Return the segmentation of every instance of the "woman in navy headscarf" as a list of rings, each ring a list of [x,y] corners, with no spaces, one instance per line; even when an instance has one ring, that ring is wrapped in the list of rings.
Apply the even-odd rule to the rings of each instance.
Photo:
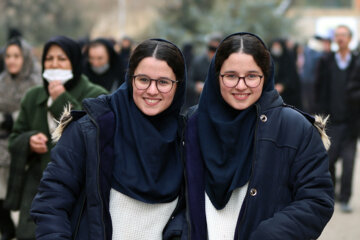
[[[52,152],[52,161],[45,171],[37,194],[32,205],[31,214],[37,225],[36,236],[41,239],[139,239],[186,239],[186,218],[184,212],[185,205],[182,192],[183,172],[183,163],[180,156],[179,113],[184,100],[186,77],[186,67],[181,51],[172,43],[159,39],[152,39],[143,42],[137,46],[130,58],[126,82],[114,94],[94,99],[89,99],[83,102],[85,112],[72,112],[71,115],[64,113],[58,132],[63,134]]]
[[[328,141],[322,125],[312,117],[286,106],[274,88],[273,69],[270,53],[260,38],[250,33],[238,33],[229,36],[222,41],[212,61],[198,107],[189,110],[188,122],[186,130],[185,147],[189,219],[192,239],[314,239],[318,237],[333,213],[333,188],[328,169],[328,157],[321,137]]]

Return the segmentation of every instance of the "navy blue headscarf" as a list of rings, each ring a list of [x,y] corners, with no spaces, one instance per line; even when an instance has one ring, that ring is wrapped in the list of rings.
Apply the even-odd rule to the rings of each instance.
[[[183,178],[183,164],[180,157],[178,132],[179,122],[179,112],[184,102],[186,79],[186,67],[184,62],[184,76],[182,81],[177,83],[176,92],[172,104],[163,112],[155,116],[147,116],[138,109],[133,100],[132,85],[132,78],[127,75],[126,80],[117,91],[112,94],[110,100],[110,104],[115,114],[116,122],[116,129],[114,143],[115,161],[113,173],[112,187],[118,191],[128,196],[143,202],[150,203],[158,203],[169,202],[173,200],[178,196]],[[151,39],[153,40],[173,44],[165,40],[159,39]]]
[[[82,69],[82,56],[80,47],[77,42],[72,39],[69,38],[64,36],[58,36],[51,38],[45,45],[43,50],[42,61],[42,73],[43,73],[45,69],[44,64],[46,57],[47,53],[51,46],[56,45],[58,45],[65,53],[69,59],[71,63],[72,68],[73,78],[67,82],[66,82],[64,86],[66,90],[68,90],[74,87],[79,81],[81,75]],[[48,83],[44,78],[43,80],[45,88],[48,93]]]
[[[222,97],[220,90],[219,79],[216,73],[215,66],[216,53],[211,62],[203,91],[200,98],[198,110],[198,131],[201,154],[203,158],[205,167],[205,190],[213,205],[218,209],[224,208],[231,196],[233,190],[245,185],[249,181],[254,153],[254,144],[255,128],[257,117],[257,112],[255,104],[243,110],[236,110],[226,103]],[[274,90],[274,84],[273,73],[271,72],[263,87],[262,96],[265,92]],[[243,35],[248,34],[254,36],[260,40],[262,44],[266,47],[262,40],[255,35],[248,33],[237,33],[229,36],[223,40],[235,35]]]

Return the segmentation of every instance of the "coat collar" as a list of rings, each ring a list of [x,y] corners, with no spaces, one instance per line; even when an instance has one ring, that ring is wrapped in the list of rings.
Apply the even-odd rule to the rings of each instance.
[[[282,98],[275,89],[267,92],[263,92],[262,96],[256,104],[256,105],[260,107],[260,112],[263,112],[268,110],[272,108],[281,106],[284,102]]]

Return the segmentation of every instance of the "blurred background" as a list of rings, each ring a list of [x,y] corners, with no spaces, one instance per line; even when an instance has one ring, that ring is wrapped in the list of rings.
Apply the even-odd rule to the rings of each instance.
[[[208,34],[212,32],[220,32],[224,35],[238,31],[247,31],[256,33],[266,40],[276,37],[285,37],[294,39],[298,42],[304,42],[312,35],[319,34],[329,38],[332,33],[332,28],[341,22],[350,26],[354,32],[354,41],[351,48],[357,48],[357,33],[359,29],[360,0],[354,0],[224,0],[101,0],[79,0],[75,1],[65,0],[0,0],[0,43],[5,44],[9,28],[17,28],[33,46],[40,46],[52,36],[61,34],[69,36],[75,39],[103,37],[110,37],[118,40],[125,36],[130,36],[137,41],[153,36],[166,38],[180,45],[190,41],[196,44],[204,43]]]
[[[153,37],[167,39],[184,49],[186,45],[191,45],[194,57],[204,53],[211,39],[212,34],[217,33],[223,37],[231,33],[242,31],[251,32],[261,36],[268,44],[277,39],[287,39],[287,44],[307,46],[311,38],[316,36],[318,40],[327,40],[332,50],[337,51],[337,45],[332,42],[335,27],[342,24],[349,27],[353,34],[350,49],[359,53],[360,14],[360,0],[100,0],[79,0],[75,1],[65,0],[0,0],[0,47],[4,46],[11,35],[21,34],[30,44],[36,57],[40,59],[44,43],[54,35],[66,35],[84,44],[95,38],[104,37],[112,40],[115,50],[119,53],[122,47],[120,43],[124,39],[129,38],[134,46],[142,40]],[[354,211],[350,214],[342,213],[336,204],[334,215],[320,238],[324,240],[340,239],[351,240],[360,239],[360,229],[357,225],[360,220],[360,166],[356,162],[354,173],[354,191],[352,201]],[[300,57],[294,65],[302,62]],[[359,150],[356,159],[360,159]],[[299,92],[299,86],[295,90]],[[322,47],[321,51],[327,50]],[[358,141],[358,150],[360,145]]]

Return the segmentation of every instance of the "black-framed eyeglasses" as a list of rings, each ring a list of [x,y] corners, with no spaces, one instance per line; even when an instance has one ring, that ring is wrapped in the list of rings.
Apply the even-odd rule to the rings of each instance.
[[[241,77],[233,73],[226,73],[220,75],[225,86],[231,88],[236,87],[239,83],[241,79],[243,79],[246,86],[250,88],[255,88],[259,86],[262,78],[263,78],[263,75],[255,74],[251,73],[247,74],[243,77]]]
[[[139,90],[145,90],[149,88],[151,84],[152,81],[155,81],[158,91],[162,93],[166,93],[170,92],[173,87],[174,84],[178,82],[177,80],[173,80],[166,78],[153,79],[145,75],[139,74],[140,75],[136,75],[132,76],[135,87]]]

